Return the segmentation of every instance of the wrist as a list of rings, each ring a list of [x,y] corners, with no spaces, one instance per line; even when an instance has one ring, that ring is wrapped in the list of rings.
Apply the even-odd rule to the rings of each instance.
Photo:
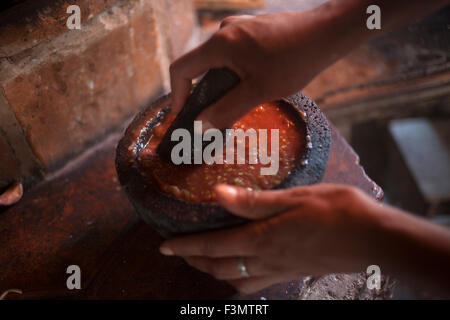
[[[317,63],[324,68],[330,65],[372,37],[380,33],[377,31],[369,30],[366,25],[366,6],[363,4],[367,1],[355,0],[341,1],[339,0],[333,0],[306,12],[304,11],[293,13],[289,22],[293,27],[294,32],[290,35],[297,40],[296,52],[300,52],[305,51],[305,46],[314,48],[314,59],[308,62],[313,66]]]
[[[367,8],[374,1],[362,0],[332,0],[316,8],[317,14],[323,17],[323,23],[327,25],[334,38],[338,41],[340,41],[350,50],[358,46],[372,37],[377,35],[381,32],[377,30],[368,30],[366,22],[368,16],[366,12]]]
[[[378,235],[379,247],[383,250],[378,250],[375,258],[380,264],[380,268],[385,271],[383,273],[392,275],[399,279],[408,281],[412,284],[417,284],[423,287],[429,286],[433,283],[436,288],[440,286],[447,291],[450,280],[450,276],[445,273],[450,267],[450,233],[445,229],[425,220],[391,207],[387,206],[381,207],[378,220],[379,237]]]

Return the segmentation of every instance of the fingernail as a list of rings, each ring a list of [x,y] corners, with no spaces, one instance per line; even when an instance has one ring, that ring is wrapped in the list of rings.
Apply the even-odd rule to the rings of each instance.
[[[171,256],[175,254],[174,253],[169,247],[165,246],[161,246],[160,249],[160,253],[167,256]]]

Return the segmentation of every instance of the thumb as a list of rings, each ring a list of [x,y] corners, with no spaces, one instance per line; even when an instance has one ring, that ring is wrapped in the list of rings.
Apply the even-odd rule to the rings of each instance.
[[[219,204],[229,211],[238,216],[253,220],[264,219],[287,210],[299,204],[299,198],[290,196],[290,190],[256,191],[243,188],[223,184],[219,184],[215,188],[216,193]]]
[[[264,97],[259,97],[248,80],[242,80],[237,86],[227,93],[218,101],[201,112],[197,119],[205,123],[209,123],[214,127],[220,129],[231,127],[234,123],[256,106],[263,102]]]

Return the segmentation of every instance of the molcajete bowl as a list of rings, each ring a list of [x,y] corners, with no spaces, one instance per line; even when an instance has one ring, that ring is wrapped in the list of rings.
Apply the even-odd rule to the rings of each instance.
[[[117,148],[116,164],[119,180],[140,217],[153,227],[163,236],[167,238],[178,234],[197,232],[233,226],[246,221],[231,214],[214,202],[190,202],[173,197],[161,191],[158,185],[153,181],[144,176],[139,163],[139,157],[153,134],[153,129],[171,112],[171,98],[169,94],[157,100],[136,116],[127,129]],[[330,146],[330,132],[328,121],[313,101],[301,93],[282,99],[283,104],[288,104],[303,125],[304,148],[302,153],[290,174],[273,189],[283,189],[303,185],[308,185],[320,182],[327,164]]]

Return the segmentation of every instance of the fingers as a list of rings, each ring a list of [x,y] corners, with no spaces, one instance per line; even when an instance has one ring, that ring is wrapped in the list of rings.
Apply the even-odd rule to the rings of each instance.
[[[172,108],[174,112],[179,112],[183,106],[192,88],[192,80],[213,68],[228,67],[239,74],[242,80],[243,74],[232,65],[229,55],[226,54],[226,50],[231,48],[223,48],[224,44],[220,37],[213,36],[213,37],[200,46],[181,57],[170,65],[170,72],[172,95]],[[250,99],[252,91],[248,84],[244,84],[237,87],[227,94],[216,104],[208,108],[204,116],[207,118],[200,120],[205,120],[215,118],[215,112],[223,113],[223,110],[227,110],[227,114],[222,119],[218,119],[217,124],[210,122],[218,128],[222,128],[240,118],[257,104],[254,99]],[[228,17],[222,21],[221,28],[235,21],[239,21],[254,18],[254,16],[246,15],[240,16]],[[225,109],[224,106],[232,106],[234,107]]]
[[[177,237],[166,241],[160,246],[160,252],[165,255],[174,255],[186,257],[197,256],[220,258],[219,257],[246,256],[252,256],[255,254],[256,238],[257,238],[253,229],[247,226],[244,226],[236,228],[228,229]]]
[[[238,269],[239,258],[235,257],[229,258],[218,258],[216,259],[200,257],[187,257],[185,259],[188,264],[201,271],[209,274],[217,279],[227,281],[239,291],[246,294],[254,293],[274,284],[300,278],[299,272],[291,270],[275,270],[271,267],[267,267],[260,259],[251,257],[252,258],[245,258],[244,262],[250,278],[245,278]]]
[[[265,102],[265,99],[251,83],[250,79],[246,79],[241,76],[241,82],[233,89],[225,94],[220,100],[207,108],[199,115],[198,120],[210,122],[214,127],[220,129],[230,127],[238,120],[260,103]]]
[[[307,187],[303,187],[284,190],[258,191],[254,191],[243,188],[221,184],[216,186],[215,190],[219,204],[229,211],[238,216],[253,220],[266,218],[282,212],[299,205],[302,199],[302,195],[308,194]]]
[[[247,294],[259,291],[271,285],[282,282],[300,278],[299,273],[294,271],[276,271],[272,268],[268,267],[258,258],[245,258],[244,262],[250,278],[244,278],[238,269],[239,258],[235,257],[229,258],[220,258],[216,259],[199,257],[189,257],[185,259],[188,264],[201,271],[207,273],[220,280],[226,280],[239,291]]]
[[[160,252],[165,255],[174,255],[186,257],[196,256],[211,257],[217,258],[221,257],[250,256],[255,256],[261,242],[261,225],[248,224],[240,227],[233,228],[177,237],[166,241],[161,245]],[[222,185],[218,187],[218,195],[219,203],[232,212],[243,217],[254,219],[260,219],[269,216],[287,209],[296,205],[300,205],[303,198],[309,194],[308,187],[297,188],[285,190],[267,191],[250,191],[240,188]]]
[[[181,57],[171,64],[170,69],[171,86],[173,99],[172,103],[172,107],[175,112],[179,112],[184,104],[190,92],[192,85],[192,80],[201,75],[210,69],[225,66],[226,64],[222,55],[219,43],[212,38],[203,44]]]
[[[279,283],[290,281],[295,279],[299,279],[298,275],[295,275],[287,273],[281,274],[276,274],[268,276],[245,278],[234,280],[227,281],[240,292],[245,294],[249,294],[257,292],[270,286]]]
[[[217,258],[217,259],[201,257],[189,257],[185,258],[186,262],[193,267],[201,271],[209,274],[220,280],[232,280],[244,278],[238,269],[240,258],[235,257],[227,258]],[[251,257],[247,257],[244,261],[247,271],[250,277],[257,277],[269,275],[272,271],[264,265],[260,259]]]

